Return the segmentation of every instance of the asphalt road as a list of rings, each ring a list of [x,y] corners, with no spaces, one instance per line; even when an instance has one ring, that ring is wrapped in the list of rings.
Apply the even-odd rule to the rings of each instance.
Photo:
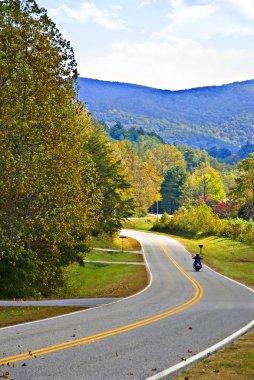
[[[124,230],[124,234],[138,239],[142,244],[152,276],[151,284],[145,291],[123,300],[96,308],[46,320],[7,328],[0,329],[0,365],[4,360],[10,364],[1,367],[0,373],[9,372],[11,379],[60,379],[119,380],[131,379],[141,380],[153,375],[201,351],[223,339],[253,320],[254,302],[253,292],[221,276],[204,266],[201,272],[193,272],[191,257],[181,245],[174,240],[163,236],[156,236],[140,232]]]

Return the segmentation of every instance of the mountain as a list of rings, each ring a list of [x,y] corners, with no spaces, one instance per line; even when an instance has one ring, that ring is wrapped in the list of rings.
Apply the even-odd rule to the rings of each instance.
[[[86,102],[89,110],[96,119],[103,121],[110,127],[119,121],[125,128],[136,127],[142,127],[145,131],[154,132],[161,136],[165,142],[173,144],[185,144],[192,147],[208,149],[212,147],[225,148],[235,152],[248,141],[254,144],[254,80],[233,83],[228,85],[205,87],[177,91],[163,90],[131,84],[103,81],[85,78],[79,78],[79,99]]]

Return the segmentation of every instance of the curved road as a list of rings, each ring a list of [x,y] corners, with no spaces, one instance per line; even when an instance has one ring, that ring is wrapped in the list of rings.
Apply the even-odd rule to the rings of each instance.
[[[124,234],[134,237],[141,242],[152,276],[152,281],[146,290],[124,300],[96,308],[46,320],[0,329],[0,364],[5,364],[1,369],[0,373],[9,372],[10,378],[21,379],[73,379],[106,380],[145,379],[195,354],[220,341],[253,320],[254,296],[250,290],[221,276],[204,266],[201,272],[196,273],[192,269],[192,259],[186,250],[176,241],[168,237],[134,231],[124,230]]]

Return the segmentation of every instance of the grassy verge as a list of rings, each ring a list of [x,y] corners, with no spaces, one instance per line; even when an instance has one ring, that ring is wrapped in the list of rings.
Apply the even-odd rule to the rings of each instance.
[[[185,246],[187,250],[193,253],[199,252],[198,244],[203,244],[202,254],[204,263],[223,274],[239,281],[252,287],[254,287],[254,247],[240,242],[231,240],[229,239],[212,236],[200,239],[192,240],[177,236],[173,236]]]
[[[178,380],[215,380],[219,379],[228,380],[249,380],[254,379],[254,347],[253,343],[254,339],[254,330],[229,345],[228,347],[215,354],[174,378]]]
[[[156,221],[156,217],[152,215],[149,215],[149,216],[141,218],[132,218],[128,220],[124,223],[124,228],[135,229],[137,229],[147,231],[151,230],[155,221]]]
[[[66,270],[66,288],[61,289],[56,296],[63,298],[76,296],[74,297],[109,297],[116,296],[122,297],[127,296],[136,292],[143,288],[147,285],[147,274],[145,266],[115,264],[89,263],[85,263],[85,267],[81,267],[77,264],[70,265]]]
[[[0,307],[0,328],[3,327],[31,321],[47,318],[55,316],[85,309],[86,308],[74,307],[32,307],[28,306],[26,307]]]
[[[94,249],[92,251],[85,255],[85,260],[106,261],[110,261],[115,262],[113,261],[122,262],[143,262],[143,256],[140,254],[125,252],[103,251],[102,251]]]
[[[112,249],[121,250],[122,248],[122,238],[121,240],[117,234],[112,240],[106,239],[94,239],[93,244],[92,244],[94,248],[99,248]],[[123,241],[123,249],[129,251],[140,251],[141,249],[140,243],[136,240],[130,237],[126,237]]]

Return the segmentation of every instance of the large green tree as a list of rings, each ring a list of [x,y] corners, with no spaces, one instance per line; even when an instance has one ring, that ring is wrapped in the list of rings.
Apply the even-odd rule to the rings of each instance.
[[[134,201],[131,195],[130,185],[127,181],[124,175],[124,170],[119,159],[118,161],[114,156],[110,142],[106,134],[105,128],[95,120],[93,120],[93,127],[85,143],[84,148],[90,155],[96,171],[96,178],[94,178],[95,192],[100,197],[101,201],[100,209],[98,215],[98,221],[93,231],[94,234],[106,233],[111,235],[121,228],[122,223],[122,219],[126,218],[133,212],[134,206]]]
[[[97,212],[100,206],[100,198],[95,196],[93,179],[96,175],[96,170],[89,153],[84,150],[84,142],[91,127],[89,114],[76,100],[76,85],[77,71],[73,51],[69,43],[63,39],[44,9],[40,9],[34,0],[2,0],[0,5],[0,185],[0,291],[2,296],[15,296],[31,294],[32,290],[48,295],[61,281],[61,268],[79,257],[78,252],[87,248],[89,232],[98,222]]]

